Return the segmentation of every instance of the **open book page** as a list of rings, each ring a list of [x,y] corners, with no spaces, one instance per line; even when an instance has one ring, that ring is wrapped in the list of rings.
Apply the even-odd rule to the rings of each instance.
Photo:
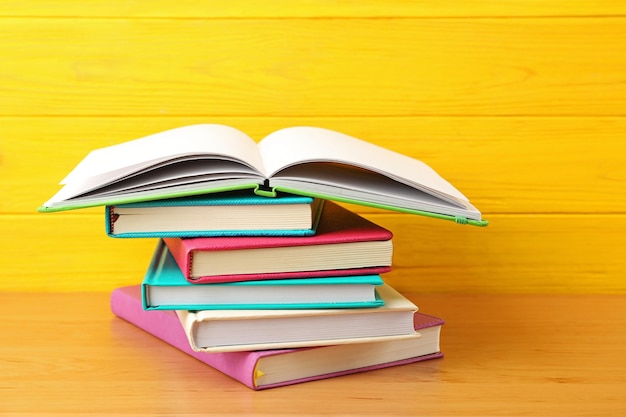
[[[468,199],[454,187],[423,162],[350,136],[326,129],[313,127],[291,127],[274,132],[263,139],[258,145],[269,177],[280,177],[284,168],[308,162],[331,162],[351,165],[382,174],[394,180],[462,206],[467,205]],[[307,175],[314,175],[315,169],[307,170]],[[337,176],[337,183],[342,180]]]
[[[196,157],[192,160],[188,160],[183,164],[160,165],[157,177],[150,171],[137,175],[125,177],[123,181],[114,182],[104,187],[99,187],[96,191],[98,196],[114,196],[120,193],[133,193],[184,186],[189,187],[210,181],[224,184],[230,180],[234,180],[233,185],[237,184],[240,179],[249,179],[253,182],[258,182],[260,174],[247,166],[239,163],[209,158]]]
[[[92,151],[75,167],[61,183],[67,185],[49,201],[56,201],[72,197],[148,169],[167,164],[171,161],[197,160],[206,157],[215,157],[219,160],[234,161],[249,166],[244,171],[257,171],[260,176],[263,171],[263,163],[260,157],[256,143],[244,133],[234,128],[222,125],[200,124],[173,129],[116,145]],[[173,164],[168,170],[170,176],[184,175],[190,168],[180,164],[181,173],[173,173]],[[149,182],[162,180],[156,177],[161,171],[153,170],[154,178],[145,178]],[[209,163],[203,166],[210,170],[211,164]],[[196,163],[194,168],[197,172],[198,167]],[[224,169],[223,163],[218,169]]]
[[[443,199],[371,171],[339,164],[325,163],[320,164],[309,163],[289,168],[281,172],[279,177],[272,179],[273,185],[279,189],[302,189],[314,195],[333,196],[340,200],[344,197],[349,200],[364,201],[380,206],[387,206],[398,207],[411,210],[428,211],[453,216],[459,216],[477,220],[481,219],[481,213],[468,202],[461,203],[457,200]],[[306,181],[307,178],[315,181]]]

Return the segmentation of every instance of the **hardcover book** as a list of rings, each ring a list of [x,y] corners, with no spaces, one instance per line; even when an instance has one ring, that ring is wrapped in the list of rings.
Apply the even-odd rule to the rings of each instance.
[[[196,352],[191,349],[184,331],[174,311],[162,310],[148,311],[142,310],[140,285],[116,288],[112,293],[110,301],[112,311],[115,315],[183,352],[240,382],[253,390],[261,390],[362,372],[442,357],[440,349],[440,332],[444,321],[439,318],[420,313],[414,313],[414,328],[422,337],[379,342],[336,345],[310,348],[288,349],[276,349],[252,351],[214,353]],[[148,344],[143,348],[150,349]]]
[[[463,194],[424,162],[342,133],[323,128],[303,126],[280,129],[257,142],[236,128],[216,124],[198,124],[169,130],[90,152],[62,181],[63,188],[40,207],[40,211],[55,211],[102,205],[111,205],[241,189],[252,189],[263,195],[270,196],[283,192],[371,206],[483,226],[488,224],[481,219],[481,214]]]
[[[106,206],[105,211],[105,224],[107,234],[112,237],[127,238],[195,237],[208,236],[305,236],[314,234],[324,200],[307,197],[281,194],[274,198],[268,198],[257,195],[250,191],[237,191],[179,198]]]
[[[386,283],[376,289],[383,302],[383,306],[371,308],[337,309],[247,310],[202,310],[196,311],[176,310],[192,349],[196,351],[217,352],[306,347],[405,339],[419,337],[413,326],[413,315],[419,308]]]
[[[298,237],[223,237],[201,238],[165,238],[164,240],[186,278],[195,283],[209,283],[272,279],[380,274],[391,269],[393,248],[392,243],[392,232],[333,202],[325,202],[315,236]]]
[[[192,310],[215,309],[282,309],[327,308],[356,308],[381,306],[383,302],[376,294],[376,287],[382,285],[383,281],[379,275],[272,280],[249,281],[218,284],[193,284],[186,280],[165,244],[160,239],[142,284],[143,308],[148,309],[173,309]]]

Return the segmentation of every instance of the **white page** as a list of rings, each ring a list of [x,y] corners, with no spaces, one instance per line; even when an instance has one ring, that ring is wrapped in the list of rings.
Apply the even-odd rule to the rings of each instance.
[[[66,185],[44,204],[50,206],[56,203],[96,189],[141,170],[174,158],[198,155],[216,155],[231,160],[241,161],[263,175],[264,169],[256,143],[244,133],[232,127],[213,124],[199,124],[169,130],[116,145],[95,150],[88,154],[68,175],[61,183]],[[212,163],[207,160],[207,168]]]
[[[298,163],[309,162],[331,162],[344,163],[371,170],[390,177],[398,181],[437,195],[450,196],[454,199],[468,202],[467,198],[426,164],[416,159],[341,133],[317,127],[291,127],[274,132],[263,139],[259,144],[259,149],[264,162],[267,174],[270,177],[278,173],[281,169]]]
[[[169,130],[116,145],[95,150],[88,154],[60,184],[65,184],[77,181],[83,181],[87,178],[98,177],[102,182],[106,177],[110,181],[123,177],[136,171],[171,158],[189,155],[219,155],[243,161],[261,173],[264,171],[263,163],[259,155],[256,143],[244,133],[234,128],[228,126],[211,124],[199,124]]]
[[[164,163],[156,169],[137,175],[133,175],[114,182],[105,187],[99,187],[96,191],[98,195],[113,194],[120,192],[127,192],[133,190],[162,188],[168,184],[172,186],[204,181],[239,178],[253,179],[258,182],[259,174],[253,169],[241,164],[216,158],[212,159],[199,157],[188,159],[182,163],[170,164]]]
[[[327,163],[319,165],[307,164],[300,166],[295,166],[285,171],[285,175],[281,175],[273,181],[273,185],[291,188],[298,188],[309,192],[343,196],[370,201],[376,203],[392,205],[396,202],[400,207],[417,209],[428,206],[432,209],[442,206],[465,208],[467,204],[462,204],[456,200],[449,202],[415,188],[390,179],[367,170],[351,169],[341,165]],[[336,180],[341,177],[341,181]]]

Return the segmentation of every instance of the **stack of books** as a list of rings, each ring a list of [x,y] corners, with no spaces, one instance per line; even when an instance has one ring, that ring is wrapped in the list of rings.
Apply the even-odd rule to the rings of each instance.
[[[439,336],[443,320],[417,312],[417,307],[383,280],[381,274],[391,270],[393,247],[390,231],[335,203],[321,199],[282,194],[272,198],[260,197],[248,192],[232,192],[206,196],[106,206],[106,231],[112,237],[158,238],[156,247],[142,284],[116,289],[110,298],[113,313],[254,389],[263,389],[440,357]],[[208,219],[208,223],[200,224],[202,218]]]
[[[63,181],[64,187],[39,209],[44,213],[105,205],[107,235],[119,238],[153,238],[158,242],[142,284],[115,289],[110,299],[113,313],[254,389],[269,388],[440,357],[439,338],[443,320],[417,312],[418,307],[381,279],[392,268],[392,232],[343,207],[341,201],[481,226],[488,225],[468,199],[423,162],[331,130],[309,127],[284,128],[267,136],[257,144],[240,130],[221,125],[194,125],[159,133],[89,153]]]

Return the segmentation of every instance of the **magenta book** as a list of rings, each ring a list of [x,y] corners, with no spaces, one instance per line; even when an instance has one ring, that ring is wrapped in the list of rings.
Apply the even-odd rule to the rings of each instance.
[[[326,201],[315,236],[295,237],[236,237],[168,238],[164,240],[186,278],[192,283],[210,283],[270,279],[382,274],[390,270],[392,261],[392,232],[335,203]]]
[[[174,311],[166,310],[143,310],[141,302],[141,289],[139,285],[117,288],[112,292],[110,301],[112,312],[120,318],[147,332],[187,354],[242,383],[253,390],[259,390],[323,379],[437,358],[444,356],[440,351],[440,331],[444,321],[439,318],[420,313],[415,314],[415,327],[422,337],[417,338],[384,342],[349,344],[308,348],[216,353],[195,352],[191,349],[181,324]]]

